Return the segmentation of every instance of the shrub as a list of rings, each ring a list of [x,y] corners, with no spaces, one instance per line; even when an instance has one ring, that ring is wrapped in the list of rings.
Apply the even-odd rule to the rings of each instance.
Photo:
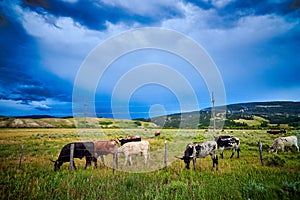
[[[133,123],[137,126],[141,126],[143,124],[139,121],[136,121]]]
[[[276,167],[280,166],[284,166],[285,162],[286,162],[285,159],[280,157],[279,155],[273,154],[274,155],[266,156],[265,158],[265,162],[266,166],[276,166]]]
[[[206,140],[206,137],[201,134],[198,135],[193,138],[193,141],[198,142],[202,142]]]
[[[283,184],[283,188],[288,191],[297,192],[299,193],[300,191],[300,182],[292,182],[284,181]]]
[[[99,121],[99,125],[106,125],[107,126],[113,124],[113,122],[111,121]]]
[[[265,194],[266,188],[261,184],[257,184],[255,181],[251,180],[249,182],[244,185],[243,190],[243,194],[245,198],[250,199],[261,199],[264,194]]]

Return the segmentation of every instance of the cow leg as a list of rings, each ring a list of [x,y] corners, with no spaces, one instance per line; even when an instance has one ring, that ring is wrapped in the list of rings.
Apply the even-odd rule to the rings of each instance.
[[[132,156],[130,154],[129,159],[129,164],[131,167],[132,163]]]
[[[144,154],[144,164],[148,163],[147,162],[148,155],[147,152],[142,153]]]
[[[118,155],[119,154],[115,153],[114,152],[113,157],[114,168],[118,169]]]
[[[129,156],[125,154],[125,157],[124,166],[126,166],[128,157]]]
[[[196,169],[196,157],[193,157],[193,165],[195,171]]]
[[[219,156],[215,155],[215,161],[214,161],[216,165],[216,169],[218,172],[218,157]]]
[[[230,159],[234,156],[235,150],[233,147],[232,151],[232,155],[231,153]]]
[[[93,157],[92,159],[93,159],[95,169],[97,169],[97,158]]]
[[[73,161],[73,166],[75,170],[77,169],[75,165],[74,159]]]
[[[89,166],[93,165],[91,163],[92,161],[92,157],[88,156],[84,159],[86,159],[85,169]]]
[[[237,151],[237,158],[239,158],[240,148],[238,148]]]
[[[297,150],[297,152],[299,152],[299,148],[297,144],[295,146]]]
[[[212,155],[211,157],[213,162],[212,171],[215,166],[216,163],[216,169],[218,172],[218,156],[216,155]]]
[[[101,162],[105,165],[104,156],[105,155],[100,155]]]
[[[187,162],[186,163],[186,169],[190,169],[190,161],[189,161]]]
[[[220,155],[223,160],[223,154],[224,148],[222,146],[220,149]]]
[[[86,169],[89,164],[88,158],[86,158],[85,168],[83,169]]]

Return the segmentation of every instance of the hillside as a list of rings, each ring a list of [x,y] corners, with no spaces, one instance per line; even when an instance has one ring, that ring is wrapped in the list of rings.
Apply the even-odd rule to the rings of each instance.
[[[88,118],[90,117],[85,118],[81,117],[82,118],[56,118],[47,116],[45,119],[43,116],[23,116],[21,117],[0,117],[0,128],[74,128],[78,127],[83,128],[137,128],[154,128],[157,126],[151,122],[143,122],[135,120],[107,119],[109,118]]]
[[[242,103],[227,105],[226,119],[222,119],[225,123],[224,128],[282,128],[300,129],[300,102],[281,102],[277,101],[275,102],[262,102]],[[143,119],[146,121],[150,121],[155,123],[166,128],[178,128],[180,124],[184,126],[184,128],[191,128],[195,127],[202,128],[206,128],[209,126],[211,118],[211,108],[207,108],[202,110],[193,112],[172,114],[172,115],[156,117],[151,119]],[[216,106],[215,110],[219,109]],[[199,119],[196,117],[200,115]]]

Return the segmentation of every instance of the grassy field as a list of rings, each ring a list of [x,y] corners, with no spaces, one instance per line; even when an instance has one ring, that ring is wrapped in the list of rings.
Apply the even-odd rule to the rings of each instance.
[[[174,155],[182,155],[187,142],[209,140],[213,138],[212,133],[208,133],[204,130],[161,130],[161,136],[154,138],[154,129],[129,129],[125,131],[120,129],[103,129],[101,133],[98,129],[79,130],[75,129],[0,129],[0,169],[1,199],[298,199],[300,195],[300,153],[290,151],[281,153],[277,155],[269,155],[267,151],[268,147],[276,136],[267,134],[266,131],[254,130],[233,130],[228,133],[241,139],[241,154],[239,159],[229,159],[231,152],[225,150],[224,159],[219,159],[219,171],[211,171],[212,162],[209,157],[197,160],[197,171],[186,170],[183,161],[174,159]],[[144,139],[149,141],[151,146],[151,156],[149,162],[145,167],[142,163],[143,157],[135,157],[133,166],[123,166],[123,158],[119,159],[120,170],[113,170],[102,164],[96,169],[92,167],[84,170],[84,160],[75,159],[78,169],[72,172],[68,171],[69,163],[65,163],[59,172],[53,172],[53,164],[48,159],[56,159],[62,147],[69,142],[78,141],[94,141],[100,139],[115,139],[130,133],[134,135],[140,135]],[[265,166],[261,166],[257,144],[260,140],[263,144],[263,154],[265,158]],[[168,167],[163,170],[163,155],[166,140],[168,145]],[[23,159],[20,171],[18,168],[21,148],[24,144]],[[106,161],[109,167],[112,156],[107,156]],[[296,135],[297,131],[290,131],[288,135]]]

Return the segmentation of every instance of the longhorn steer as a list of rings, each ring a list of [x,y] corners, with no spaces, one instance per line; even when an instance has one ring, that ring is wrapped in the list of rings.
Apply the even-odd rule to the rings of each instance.
[[[183,160],[184,160],[187,169],[190,169],[190,161],[193,160],[193,165],[195,171],[196,169],[196,158],[203,158],[209,155],[211,156],[213,163],[212,170],[214,167],[216,163],[216,170],[218,170],[218,164],[217,147],[217,143],[214,141],[206,141],[208,142],[193,143],[189,143],[186,147],[186,149],[183,157],[176,157]]]
[[[235,151],[237,151],[237,158],[239,158],[240,146],[240,142],[239,138],[237,138],[233,136],[219,136],[215,137],[215,142],[216,140],[219,149],[221,158],[223,159],[223,151],[226,150],[230,149],[232,150],[231,159],[234,155]]]
[[[56,161],[51,160],[53,163],[54,161],[54,171],[55,171],[59,170],[63,163],[66,162],[70,162],[70,152],[71,144],[74,144],[74,153],[73,157],[76,158],[83,159],[81,158],[86,157],[86,161],[85,170],[89,164],[90,166],[92,160],[95,164],[95,167],[97,167],[96,159],[94,159],[93,155],[94,147],[94,143],[92,142],[73,142],[75,143],[70,143],[66,145],[62,148],[58,158]],[[74,169],[76,169],[74,159],[73,162]]]
[[[280,150],[284,151],[285,146],[286,147],[290,147],[295,146],[298,153],[299,151],[299,150],[297,138],[296,136],[289,136],[287,137],[280,137],[275,139],[272,145],[269,149],[269,153],[275,152],[276,153],[277,153],[279,149]]]
[[[117,163],[117,159],[118,145],[118,141],[114,140],[106,140],[102,141],[96,141],[94,145],[94,156],[96,159],[100,156],[102,163],[105,164],[104,157],[104,156],[109,154],[113,154],[113,158],[115,167],[118,168]]]
[[[128,157],[129,159],[129,165],[132,165],[132,160],[131,156],[134,155],[144,155],[144,164],[148,163],[147,162],[147,160],[150,156],[150,145],[148,141],[140,141],[138,142],[130,142],[125,144],[118,149],[118,153],[123,154],[125,158],[124,165],[128,164],[127,163]]]

